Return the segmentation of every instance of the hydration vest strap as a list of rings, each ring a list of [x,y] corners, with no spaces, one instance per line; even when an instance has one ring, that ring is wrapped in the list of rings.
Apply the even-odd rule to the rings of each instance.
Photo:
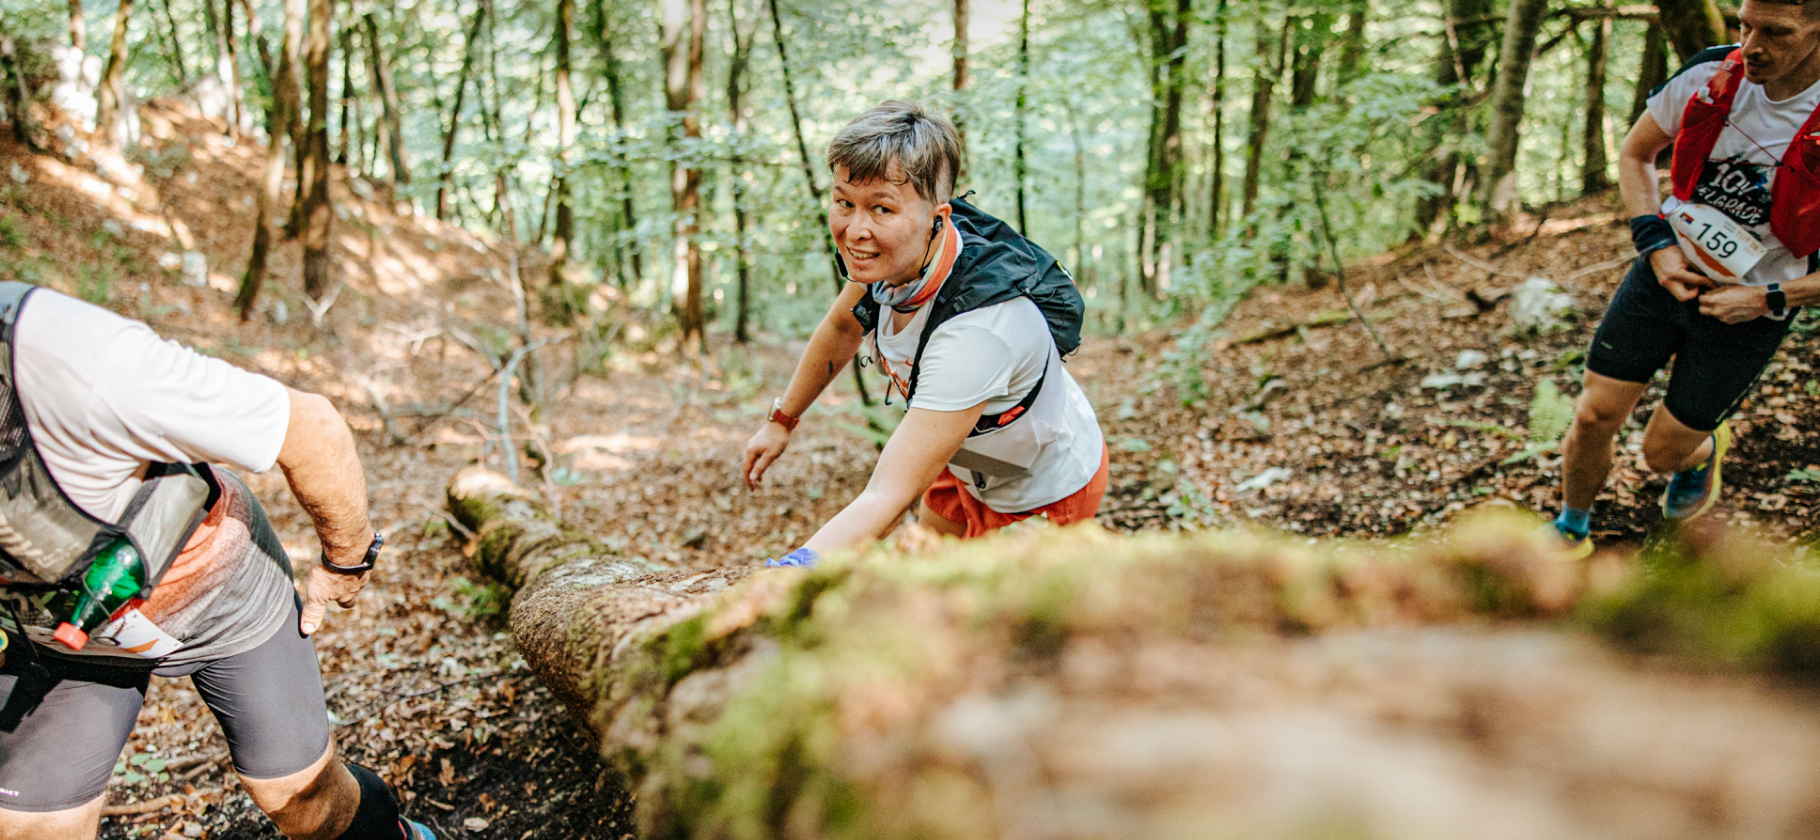
[[[1034,404],[1046,379],[1047,365],[1046,360],[1044,372],[1023,399],[1013,407],[997,414],[982,415],[976,422],[968,437],[979,436],[1002,428],[1025,414]]]

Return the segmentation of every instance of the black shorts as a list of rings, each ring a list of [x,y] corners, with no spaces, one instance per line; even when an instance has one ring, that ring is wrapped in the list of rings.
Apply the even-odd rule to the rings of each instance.
[[[1700,313],[1698,301],[1681,302],[1658,283],[1646,259],[1638,259],[1614,296],[1597,331],[1587,357],[1587,370],[1624,382],[1645,383],[1674,359],[1663,405],[1676,420],[1696,431],[1711,431],[1734,412],[1773,357],[1799,312],[1794,309],[1785,320],[1766,317],[1732,325]]]
[[[52,676],[48,678],[24,671],[18,650],[9,650],[6,665],[0,668],[0,810],[43,812],[76,808],[100,796],[133,729],[152,671],[89,667],[78,673],[55,661],[41,659]],[[328,719],[318,661],[311,640],[298,632],[298,607],[293,599],[289,618],[271,638],[249,651],[219,659],[182,666],[175,673],[159,672],[161,676],[188,676],[224,730],[234,765],[238,773],[255,778],[276,778],[303,771],[320,758],[329,745]]]

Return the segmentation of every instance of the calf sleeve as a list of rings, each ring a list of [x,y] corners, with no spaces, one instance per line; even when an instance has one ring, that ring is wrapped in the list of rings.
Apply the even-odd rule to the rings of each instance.
[[[352,763],[345,763],[357,782],[361,796],[354,818],[337,840],[402,840],[407,837],[400,815],[398,802],[387,785],[371,770]]]

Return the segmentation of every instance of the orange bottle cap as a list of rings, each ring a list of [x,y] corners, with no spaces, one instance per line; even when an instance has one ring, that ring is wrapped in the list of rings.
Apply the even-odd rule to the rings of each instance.
[[[72,624],[64,622],[53,632],[53,638],[72,650],[81,650],[89,640],[88,634]]]

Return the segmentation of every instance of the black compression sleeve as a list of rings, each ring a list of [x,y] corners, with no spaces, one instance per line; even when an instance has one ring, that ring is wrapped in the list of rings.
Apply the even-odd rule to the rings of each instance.
[[[347,762],[346,767],[353,774],[360,788],[361,798],[352,822],[336,840],[404,840],[407,836],[400,818],[398,802],[386,784],[372,770]]]
[[[1676,235],[1670,223],[1665,219],[1657,215],[1642,215],[1630,219],[1631,238],[1634,246],[1640,256],[1646,257],[1653,251],[1677,245]]]

